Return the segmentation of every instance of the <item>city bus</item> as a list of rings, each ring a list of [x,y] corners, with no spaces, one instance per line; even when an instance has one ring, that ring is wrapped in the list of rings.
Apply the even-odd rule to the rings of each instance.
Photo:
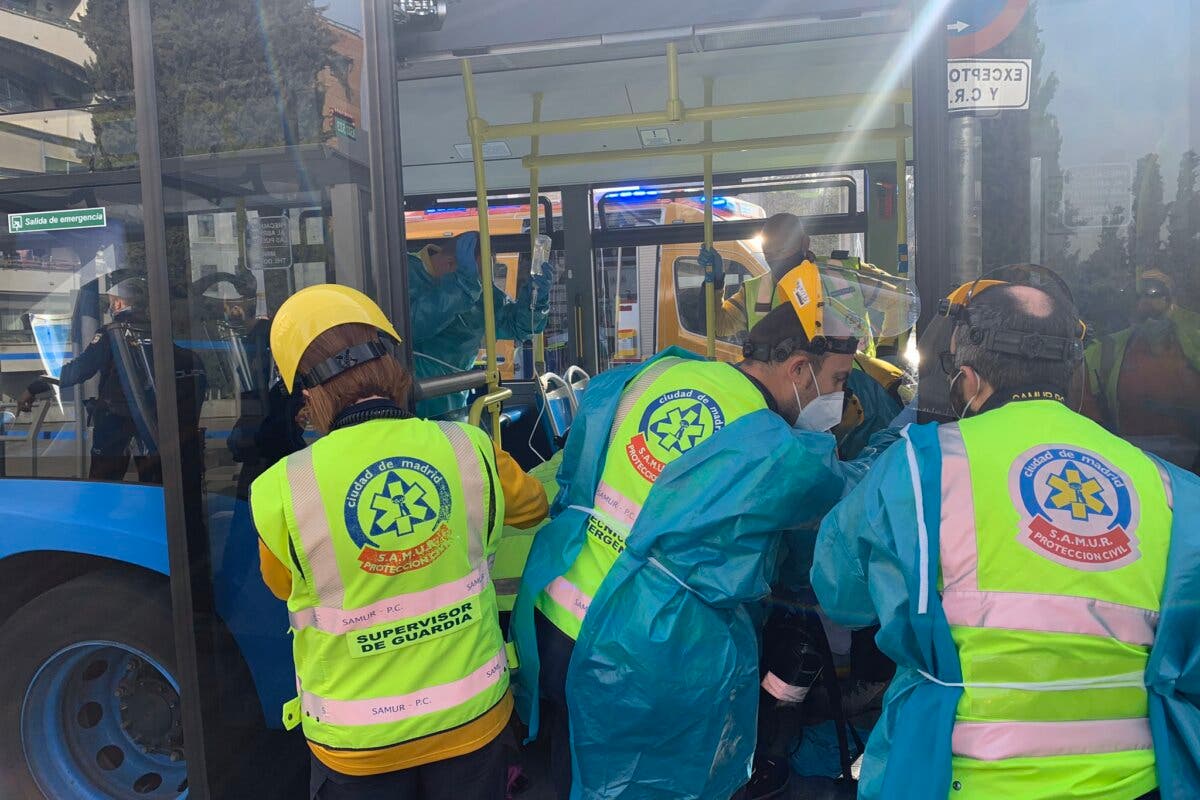
[[[597,374],[672,346],[736,361],[740,338],[709,323],[709,287],[695,257],[710,240],[726,261],[725,292],[762,274],[760,228],[776,212],[799,214],[821,259],[843,252],[917,286],[926,322],[948,290],[1001,264],[1040,263],[1058,271],[1072,289],[1090,333],[1084,407],[1112,429],[1192,470],[1200,459],[1200,352],[1192,309],[1200,308],[1200,86],[1194,1],[817,0],[807,3],[604,3],[433,3],[401,0],[265,0],[254,3],[3,0],[0,16],[0,651],[0,798],[294,798],[308,785],[305,743],[282,729],[279,707],[295,694],[286,610],[263,586],[246,498],[254,476],[315,437],[296,421],[297,400],[280,391],[265,343],[273,312],[297,289],[328,281],[359,288],[378,302],[405,337],[397,356],[412,364],[406,253],[466,230],[491,227],[491,281],[515,297],[526,277],[533,233],[549,235],[558,276],[540,365],[530,343],[492,345],[482,331],[480,366],[422,390],[474,392],[476,419],[527,467],[553,455],[563,437],[546,424],[540,372]],[[111,349],[134,430],[121,445],[126,471],[97,478],[95,414],[99,377],[42,392],[22,410],[25,389],[57,375],[95,341]],[[109,326],[107,291],[130,277],[147,286],[144,322]],[[1167,291],[1168,309],[1152,313],[1137,297],[1149,280]],[[994,85],[970,77],[997,63],[1020,66]],[[1113,42],[1156,59],[1114,59]],[[546,796],[536,776],[528,797]]]

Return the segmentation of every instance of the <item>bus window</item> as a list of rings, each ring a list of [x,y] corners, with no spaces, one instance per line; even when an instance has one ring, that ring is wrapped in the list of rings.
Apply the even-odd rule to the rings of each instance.
[[[696,257],[703,237],[704,201],[702,188],[691,181],[595,189],[593,193],[594,219],[594,268],[599,368],[643,360],[667,346],[679,346],[702,354],[707,351],[703,279]],[[727,268],[725,301],[717,309],[717,357],[729,361],[739,361],[748,321],[742,302],[733,299],[744,282],[770,272],[761,252],[761,229],[767,217],[779,212],[799,215],[813,238],[811,247],[821,259],[840,249],[862,258],[867,249],[866,168],[841,172],[815,171],[780,175],[724,176],[713,197],[714,228]],[[878,221],[880,241],[890,238],[883,260],[895,257],[895,215]],[[745,284],[757,291],[770,291],[761,281]]]
[[[0,232],[0,266],[5,276],[0,305],[0,473],[7,476],[60,477],[158,482],[154,397],[147,382],[150,377],[149,333],[144,261],[140,249],[141,223],[135,185],[98,188],[85,208],[71,209],[72,201],[62,192],[0,194],[0,218],[8,222]],[[105,294],[124,281],[132,294],[117,305]],[[62,228],[45,230],[47,219],[73,220]]]
[[[1054,269],[1067,281],[1089,333],[1084,363],[1072,389],[1084,412],[1134,443],[1182,467],[1200,472],[1200,131],[1195,124],[1200,101],[1195,69],[1158,71],[1139,59],[1112,59],[1109,42],[1119,40],[1125,53],[1156,53],[1155,63],[1194,64],[1199,44],[1195,3],[1179,0],[1136,6],[1099,0],[1072,3],[1030,3],[1008,36],[974,58],[1027,59],[1031,97],[1028,109],[973,113],[968,108],[948,117],[952,193],[944,213],[952,223],[954,283],[1003,265],[1030,261]],[[1122,98],[1119,126],[1114,129],[1112,109],[1095,100],[1101,95]]]
[[[493,250],[492,284],[508,301],[496,305],[498,316],[497,356],[502,380],[531,380],[534,372],[532,337],[524,336],[524,331],[541,322],[517,317],[509,301],[524,303],[530,278],[529,251],[530,214],[527,195],[497,195],[489,201],[489,221]],[[427,377],[484,366],[486,360],[483,340],[482,303],[464,313],[460,311],[448,319],[432,320],[421,330],[414,331],[414,362],[418,375]],[[422,251],[428,247],[442,248],[460,234],[478,230],[478,218],[473,198],[453,197],[409,197],[405,223],[409,252],[423,264]],[[565,273],[565,254],[560,250],[552,250],[550,260],[559,277],[549,294],[550,308],[543,334],[547,370],[561,374],[577,360],[567,345],[570,334],[566,292],[562,277]],[[560,229],[561,201],[559,192],[545,192],[539,196],[539,228],[543,231]],[[410,304],[420,304],[421,293],[440,291],[444,277],[431,281],[422,276],[410,281]],[[465,410],[460,404],[427,403],[423,411],[461,415]],[[437,335],[424,332],[424,328],[437,328]],[[467,360],[474,344],[475,361]]]
[[[705,302],[704,271],[694,256],[682,256],[675,259],[673,266],[675,292],[678,320],[684,330],[700,337],[705,337],[707,332]],[[725,298],[732,298],[743,284],[752,274],[746,266],[735,260],[726,257],[724,261],[726,282],[723,294]],[[741,343],[744,338],[744,329],[724,330],[718,329],[718,338],[728,342]]]

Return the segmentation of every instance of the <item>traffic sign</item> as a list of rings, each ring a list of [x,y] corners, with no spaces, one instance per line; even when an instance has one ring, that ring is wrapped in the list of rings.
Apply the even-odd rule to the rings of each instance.
[[[106,227],[106,209],[102,207],[92,208],[60,210],[40,212],[14,213],[8,214],[8,233],[20,233]]]
[[[1013,32],[1028,10],[1029,0],[958,0],[947,13],[948,58],[965,58],[987,52],[1002,42]]]
[[[357,140],[357,128],[355,122],[351,117],[336,113],[333,116],[333,128],[336,135],[353,140]]]
[[[1031,59],[949,59],[947,65],[948,109],[953,112],[1016,110],[1028,109],[1030,98],[1030,85]]]

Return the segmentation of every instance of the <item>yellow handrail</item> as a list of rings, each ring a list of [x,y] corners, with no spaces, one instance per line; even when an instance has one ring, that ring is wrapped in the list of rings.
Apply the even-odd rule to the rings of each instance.
[[[666,122],[675,123],[682,121],[684,113],[684,106],[679,91],[678,48],[674,42],[667,44],[667,101],[665,110]]]
[[[471,141],[477,203],[477,215],[479,230],[481,280],[483,285],[482,295],[484,311],[486,362],[485,373],[489,392],[483,399],[498,394],[499,384],[499,372],[497,359],[495,313],[493,291],[492,249],[490,239],[490,232],[485,164],[482,149],[484,139],[482,133],[485,122],[479,117],[472,71],[469,59],[462,59],[462,71],[468,115],[467,123]],[[492,413],[492,438],[498,447],[500,443],[499,413]]]
[[[535,135],[555,135],[592,132],[614,129],[671,124],[676,122],[693,123],[807,112],[878,103],[911,103],[911,91],[907,89],[881,93],[848,94],[806,98],[753,102],[683,109],[679,120],[669,119],[666,111],[657,111],[530,122],[495,124],[485,124],[482,132],[486,140],[529,137]]]
[[[508,388],[502,388],[478,398],[473,402],[469,411],[468,422],[473,426],[479,426],[484,408],[493,408],[493,427],[499,429],[499,412],[502,402],[512,397],[512,390]],[[497,437],[494,441],[499,445],[499,441]]]
[[[654,159],[665,157],[691,156],[738,151],[787,148],[839,143],[847,137],[847,132],[828,132],[763,138],[674,145],[646,149],[608,150],[596,152],[549,155],[523,158],[522,163],[525,167],[551,167],[625,160]],[[868,141],[909,138],[913,133],[910,126],[866,129],[856,135],[863,141]]]

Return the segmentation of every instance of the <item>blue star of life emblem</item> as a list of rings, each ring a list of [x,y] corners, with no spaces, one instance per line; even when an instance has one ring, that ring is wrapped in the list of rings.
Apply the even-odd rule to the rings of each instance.
[[[406,481],[394,471],[389,478],[383,491],[371,500],[370,508],[378,512],[372,524],[371,535],[394,533],[401,536],[412,533],[415,526],[432,520],[436,517],[436,513],[429,503],[425,489],[415,482]]]

